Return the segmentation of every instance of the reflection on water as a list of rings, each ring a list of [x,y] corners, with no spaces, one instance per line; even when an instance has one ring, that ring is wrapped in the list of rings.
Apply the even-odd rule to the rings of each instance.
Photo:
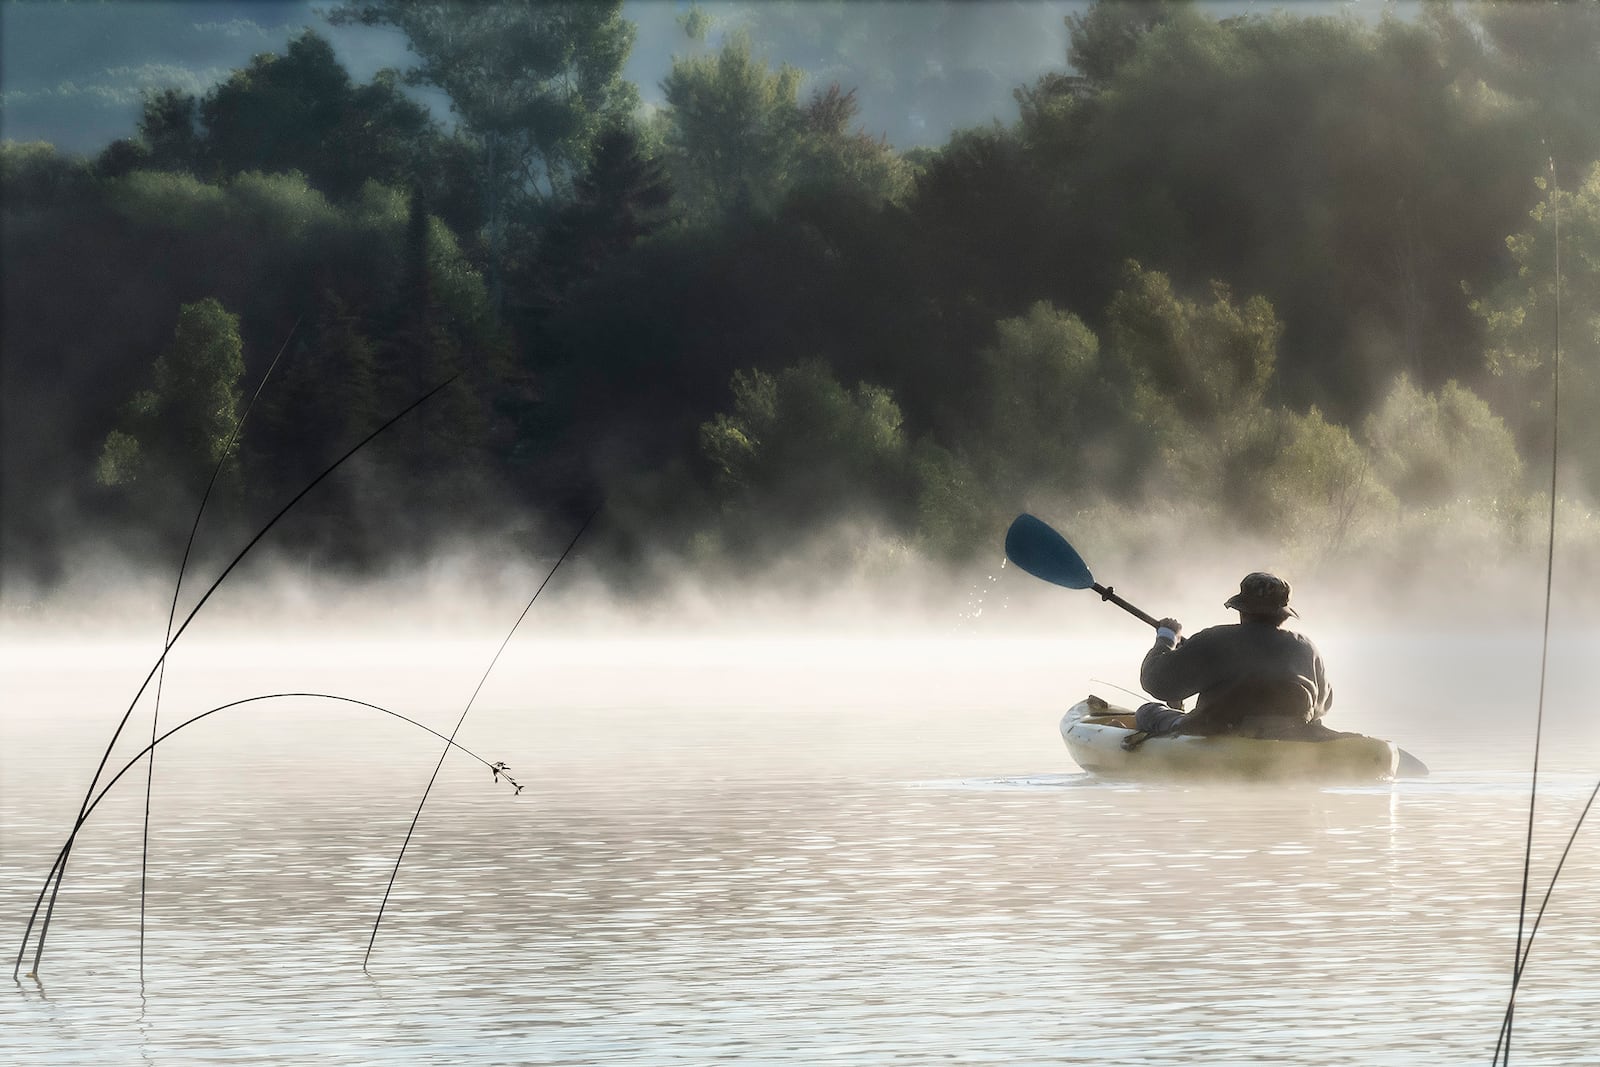
[[[64,1064],[294,1063],[671,1064],[753,1063],[1435,1064],[1487,1062],[1508,982],[1526,805],[1524,753],[1480,723],[1476,740],[1431,745],[1423,717],[1393,719],[1437,774],[1392,788],[1236,790],[1104,784],[1075,773],[1054,731],[1060,705],[1028,705],[1025,681],[964,682],[956,664],[883,662],[873,678],[924,678],[923,688],[854,703],[825,697],[814,659],[798,658],[794,685],[728,686],[741,667],[734,655],[656,692],[620,701],[616,679],[570,678],[520,677],[470,722],[466,744],[511,764],[529,789],[515,800],[470,760],[447,763],[391,901],[369,975],[359,969],[377,902],[437,748],[406,730],[308,705],[245,713],[164,752],[158,770],[145,988],[136,979],[139,786],[108,802],[78,847],[43,973],[0,998],[0,1042],[17,1062]],[[5,711],[0,914],[10,952],[118,707],[79,705],[63,679],[46,685],[13,659],[6,672],[48,716]],[[1518,1060],[1572,1065],[1592,1056],[1600,1005],[1594,974],[1600,866],[1582,838],[1541,933],[1519,1004]],[[1571,734],[1544,785],[1540,855],[1546,872],[1592,782],[1592,734]],[[366,697],[383,679],[362,673],[344,688]],[[431,721],[450,723],[460,708],[438,706]]]

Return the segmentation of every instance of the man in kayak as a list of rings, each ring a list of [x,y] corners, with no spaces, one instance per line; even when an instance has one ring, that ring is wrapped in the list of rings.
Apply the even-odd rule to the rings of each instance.
[[[1239,623],[1206,628],[1183,640],[1181,624],[1171,618],[1160,620],[1155,644],[1142,660],[1141,683],[1147,692],[1167,703],[1149,702],[1136,711],[1136,729],[1144,734],[1229,734],[1272,739],[1317,739],[1340,736],[1320,722],[1332,705],[1332,692],[1319,651],[1307,637],[1280,627],[1290,616],[1299,617],[1289,605],[1290,585],[1272,574],[1254,572],[1241,579],[1239,592],[1224,603],[1226,608],[1239,611]],[[1193,712],[1182,711],[1184,699],[1198,696]]]

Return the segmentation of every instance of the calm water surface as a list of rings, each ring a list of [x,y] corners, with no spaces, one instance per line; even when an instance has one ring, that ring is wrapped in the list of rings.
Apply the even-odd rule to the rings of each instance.
[[[360,966],[384,884],[440,745],[379,714],[297,699],[222,712],[164,744],[156,770],[144,982],[138,974],[139,832],[145,777],[131,774],[92,819],[75,852],[42,970],[0,995],[0,1059],[43,1064],[1350,1064],[1487,1064],[1504,1004],[1516,927],[1538,649],[1534,645],[1324,640],[1341,686],[1337,725],[1391,736],[1434,766],[1432,779],[1373,788],[1228,790],[1103,784],[1076,773],[1055,730],[1060,712],[1098,677],[1128,683],[1139,648],[1118,642],[532,640],[510,652],[459,737],[488,760],[506,760],[527,788],[519,798],[468,757],[448,760],[407,857],[367,973]],[[154,658],[148,646],[7,643],[0,739],[0,924],[10,965],[32,903],[110,731]],[[304,641],[261,648],[199,644],[168,673],[162,718],[172,724],[229,699],[290,688],[335,692],[383,704],[449,732],[493,649],[486,643]],[[1519,1063],[1600,1064],[1600,845],[1581,835],[1546,918],[1518,1004]],[[1576,704],[1587,645],[1557,648],[1535,864],[1541,887],[1600,769],[1600,732]],[[133,728],[150,737],[144,705]]]

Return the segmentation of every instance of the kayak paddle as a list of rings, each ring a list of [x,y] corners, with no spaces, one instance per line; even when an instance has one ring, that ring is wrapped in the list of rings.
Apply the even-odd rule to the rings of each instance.
[[[1045,581],[1071,589],[1091,589],[1100,594],[1102,599],[1115,604],[1152,627],[1158,627],[1158,620],[1116,595],[1111,587],[1098,584],[1077,551],[1052,526],[1025,512],[1015,519],[1008,530],[1005,540],[1006,556],[1028,573]]]

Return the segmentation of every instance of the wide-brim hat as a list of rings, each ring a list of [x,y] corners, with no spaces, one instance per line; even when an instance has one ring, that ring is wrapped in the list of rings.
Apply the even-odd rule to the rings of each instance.
[[[1225,602],[1225,608],[1251,614],[1270,615],[1275,614],[1298,617],[1298,613],[1289,604],[1291,588],[1288,582],[1272,574],[1263,572],[1252,572],[1241,579],[1239,592]]]

